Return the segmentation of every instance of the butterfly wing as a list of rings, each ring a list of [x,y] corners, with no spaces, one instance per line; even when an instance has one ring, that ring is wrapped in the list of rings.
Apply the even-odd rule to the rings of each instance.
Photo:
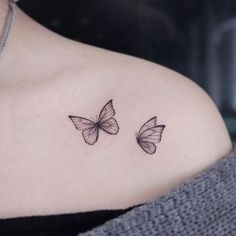
[[[162,133],[165,127],[165,125],[158,125],[143,131],[144,132],[139,132],[138,136],[137,137],[137,141],[138,143],[144,151],[150,154],[152,154],[156,152],[156,147],[155,143],[159,143],[160,142],[162,137]]]
[[[118,133],[119,131],[119,127],[117,121],[113,118],[110,119],[100,124],[100,128],[104,131],[112,135],[114,135]]]
[[[81,130],[82,130],[82,134],[84,139],[86,143],[91,145],[95,144],[98,139],[99,133],[99,131],[96,123],[88,119],[82,117],[74,116],[69,116],[69,117],[72,121],[75,126],[76,129]]]
[[[165,127],[165,125],[160,125],[153,127],[146,130],[138,136],[138,140],[144,142],[158,143],[160,142],[162,137],[162,133]]]
[[[110,119],[115,115],[115,111],[113,107],[112,100],[111,100],[105,104],[101,111],[99,115],[98,122],[102,123]]]
[[[153,117],[150,119],[145,123],[144,124],[140,129],[138,135],[139,136],[145,131],[148,129],[156,126],[156,120],[157,120],[156,116],[154,117]]]
[[[100,128],[104,131],[110,134],[114,135],[118,133],[119,131],[119,127],[117,121],[112,117],[115,115],[115,111],[113,107],[112,100],[109,101],[109,102],[105,104],[105,105],[102,109],[99,115],[98,122]]]
[[[87,129],[82,132],[83,137],[86,143],[90,145],[92,145],[96,143],[98,139],[99,135],[99,131],[97,126],[92,127],[94,128]]]
[[[154,154],[156,151],[156,145],[154,143],[142,142],[138,142],[140,146],[146,153],[150,154]]]
[[[82,117],[74,116],[69,116],[69,117],[72,121],[75,126],[76,129],[80,130],[84,130],[92,128],[95,126],[95,122],[92,121],[88,119]]]

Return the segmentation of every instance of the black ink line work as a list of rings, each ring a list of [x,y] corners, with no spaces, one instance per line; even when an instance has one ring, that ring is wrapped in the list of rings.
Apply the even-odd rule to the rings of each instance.
[[[115,111],[113,107],[112,100],[111,100],[105,104],[100,113],[97,121],[93,121],[85,118],[76,116],[72,116],[70,115],[69,117],[72,121],[74,124],[76,129],[81,130],[82,130],[82,134],[85,142],[90,145],[94,145],[97,141],[99,136],[99,131],[100,129],[107,133],[112,135],[116,135],[119,131],[119,127],[117,121],[112,117],[115,115]]]
[[[144,151],[149,154],[154,154],[156,151],[156,147],[155,143],[159,143],[160,142],[162,137],[162,133],[165,127],[165,125],[157,125],[156,123],[157,117],[153,117],[145,123],[143,125],[136,136],[137,142]]]

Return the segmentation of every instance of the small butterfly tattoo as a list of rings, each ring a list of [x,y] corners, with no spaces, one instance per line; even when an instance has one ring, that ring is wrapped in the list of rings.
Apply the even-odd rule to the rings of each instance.
[[[160,142],[162,137],[162,133],[165,127],[165,125],[158,125],[156,124],[157,116],[153,117],[145,123],[143,125],[140,129],[136,137],[137,142],[142,149],[147,153],[150,154],[154,154],[156,151],[156,147],[155,143],[159,143]]]
[[[94,145],[97,141],[99,136],[99,130],[103,130],[105,132],[112,135],[116,135],[119,131],[119,126],[116,120],[113,118],[115,114],[115,111],[113,107],[112,100],[111,100],[105,104],[100,113],[96,122],[82,117],[74,116],[70,115],[69,118],[71,119],[77,130],[82,130],[82,134],[85,142],[90,145]]]

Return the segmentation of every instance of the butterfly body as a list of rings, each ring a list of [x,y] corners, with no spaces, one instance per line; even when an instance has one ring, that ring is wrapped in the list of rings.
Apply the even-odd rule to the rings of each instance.
[[[90,120],[86,118],[77,116],[72,116],[70,115],[69,117],[72,121],[74,124],[76,129],[81,130],[82,130],[82,134],[85,142],[90,145],[92,145],[96,143],[99,137],[99,131],[102,130],[107,133],[112,135],[116,135],[119,131],[119,127],[117,121],[113,118],[115,114],[115,111],[113,107],[112,100],[109,101],[109,102],[105,104],[100,113],[97,120],[95,121]]]
[[[165,125],[157,125],[156,122],[157,117],[153,117],[145,123],[144,124],[136,135],[136,139],[138,144],[142,149],[144,151],[149,154],[154,154],[156,151],[156,146],[155,144],[160,142],[162,137],[162,133],[165,127]]]

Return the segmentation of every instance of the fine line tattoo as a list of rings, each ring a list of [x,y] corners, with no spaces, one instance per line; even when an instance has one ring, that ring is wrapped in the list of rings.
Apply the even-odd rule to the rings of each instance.
[[[75,116],[70,115],[68,116],[72,121],[74,125],[77,130],[81,130],[85,142],[90,145],[94,145],[97,141],[99,136],[99,131],[100,129],[107,133],[112,135],[116,135],[119,131],[119,126],[116,120],[113,118],[115,114],[115,111],[113,107],[112,100],[111,100],[105,104],[100,113],[97,120],[95,121],[90,120],[86,118]]]
[[[159,143],[160,142],[162,137],[162,133],[165,127],[165,125],[158,125],[156,124],[157,116],[153,117],[145,123],[143,125],[140,129],[136,137],[137,142],[142,149],[147,153],[150,154],[154,154],[156,151],[156,147],[155,143]]]

